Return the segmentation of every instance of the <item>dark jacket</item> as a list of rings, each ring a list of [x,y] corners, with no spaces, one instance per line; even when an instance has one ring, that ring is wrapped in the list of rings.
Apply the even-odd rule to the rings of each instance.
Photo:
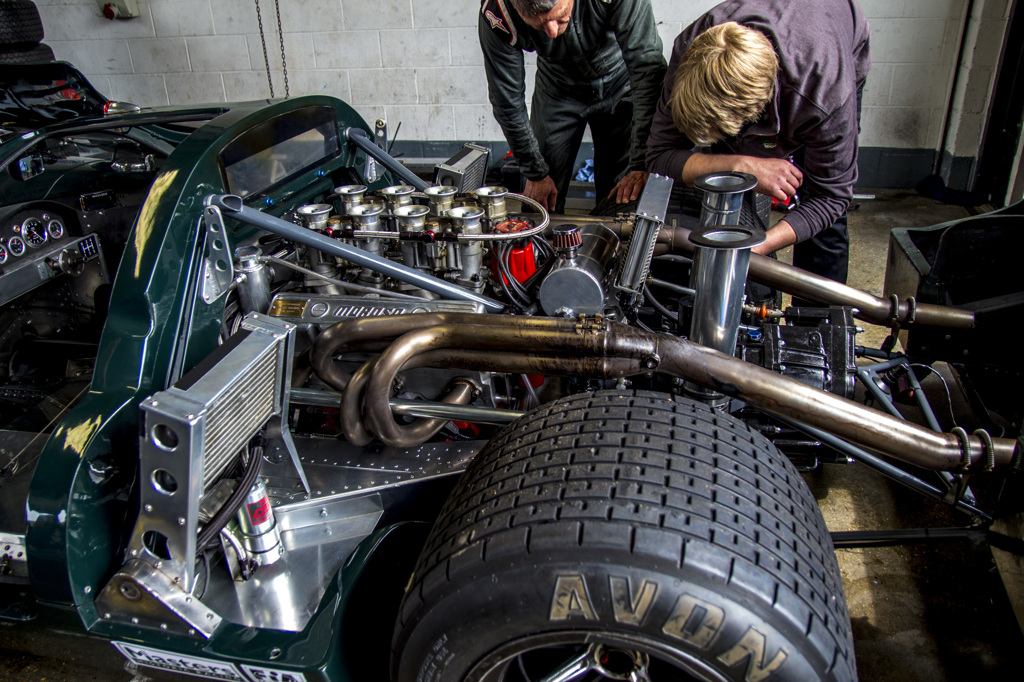
[[[527,26],[508,0],[484,0],[478,22],[479,38],[483,54],[493,112],[525,177],[537,181],[548,175],[548,166],[542,157],[530,126],[525,97],[525,68],[523,51],[537,52],[539,69],[544,81],[557,84],[557,91],[545,94],[551,97],[578,99],[583,105],[601,101],[606,91],[614,91],[612,85],[627,77],[631,87],[634,107],[630,170],[644,170],[647,139],[665,68],[661,42],[656,29],[650,0],[575,0],[571,21],[563,35],[553,39]]]
[[[848,208],[857,176],[858,88],[863,86],[870,67],[869,26],[856,0],[730,0],[717,5],[683,31],[676,39],[648,142],[647,170],[679,179],[686,161],[696,150],[761,157],[786,158],[803,147],[803,186],[799,189],[800,205],[785,216],[801,242],[833,224]],[[730,21],[761,31],[774,44],[780,65],[775,96],[760,119],[737,136],[706,150],[699,150],[674,125],[668,103],[679,59],[698,34],[709,28]]]

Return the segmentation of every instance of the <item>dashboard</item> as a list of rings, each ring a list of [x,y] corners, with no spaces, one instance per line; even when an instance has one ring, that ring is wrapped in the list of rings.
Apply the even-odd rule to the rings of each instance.
[[[0,228],[0,305],[5,304],[58,276],[80,277],[87,268],[98,269],[100,276],[105,277],[107,273],[101,258],[101,244],[96,234],[76,235],[64,217],[50,210],[31,209],[18,212],[3,222]]]

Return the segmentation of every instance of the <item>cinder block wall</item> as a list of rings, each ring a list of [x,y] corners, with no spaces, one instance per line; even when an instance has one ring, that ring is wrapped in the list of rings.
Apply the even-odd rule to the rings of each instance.
[[[479,3],[474,0],[280,0],[280,18],[290,95],[328,93],[349,102],[368,122],[384,116],[393,134],[400,123],[399,140],[422,142],[455,141],[498,142],[504,139],[491,114],[476,31]],[[108,96],[149,106],[266,98],[270,96],[260,27],[262,23],[275,97],[285,95],[285,80],[274,1],[262,0],[258,19],[254,0],[138,0],[140,17],[114,22],[103,19],[95,0],[37,0],[47,38],[57,57],[74,63]],[[862,186],[909,186],[928,173],[942,147],[957,57],[965,20],[966,0],[859,0],[871,22],[874,65],[866,87],[862,133]],[[972,97],[954,103],[954,132],[965,115],[973,129],[945,137],[951,154],[969,159],[977,154],[993,67],[988,56],[981,60],[989,71],[974,79]],[[652,0],[666,54],[679,31],[717,0]],[[979,0],[987,8],[979,45],[1001,45],[1000,17],[1005,16],[1010,0]]]

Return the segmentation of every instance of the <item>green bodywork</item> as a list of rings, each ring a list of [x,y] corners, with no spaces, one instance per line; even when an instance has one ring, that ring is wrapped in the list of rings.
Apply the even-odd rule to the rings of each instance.
[[[340,588],[354,584],[379,545],[411,532],[409,524],[384,526],[362,543],[330,586],[318,611],[302,633],[256,631],[225,622],[210,640],[203,641],[108,623],[96,609],[94,598],[123,563],[126,545],[138,511],[139,403],[148,396],[169,386],[216,348],[224,310],[224,295],[207,304],[200,294],[205,244],[201,222],[204,197],[228,192],[217,157],[225,145],[260,122],[308,107],[328,107],[336,113],[339,132],[350,126],[370,130],[355,111],[337,99],[319,96],[223,105],[213,118],[179,142],[156,176],[129,237],[113,283],[108,316],[100,343],[91,387],[53,431],[41,455],[27,501],[26,547],[33,594],[39,605],[75,610],[86,630],[95,635],[208,658],[243,661],[300,671],[309,679],[349,679],[348,666],[339,658],[338,635],[350,593]],[[258,197],[258,207],[277,216],[330,191],[342,179],[350,181],[357,163],[355,148],[341,140],[341,154]],[[45,131],[5,143],[0,151],[0,163],[22,153]],[[227,222],[232,242],[251,236],[252,228]],[[384,177],[374,187],[388,185]],[[143,119],[145,113],[125,117]]]

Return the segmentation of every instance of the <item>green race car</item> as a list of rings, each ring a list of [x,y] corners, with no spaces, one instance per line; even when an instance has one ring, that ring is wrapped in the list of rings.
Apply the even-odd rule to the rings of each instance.
[[[994,344],[991,330],[1023,304],[1013,277],[977,279],[961,245],[988,240],[972,259],[1020,253],[1016,210],[922,230],[894,231],[886,296],[872,296],[749,252],[764,234],[747,223],[751,177],[733,173],[703,178],[707,214],[692,232],[670,221],[672,180],[652,175],[635,211],[614,216],[550,216],[530,200],[486,182],[488,149],[471,143],[425,180],[386,154],[370,127],[345,102],[321,96],[148,111],[105,101],[72,66],[58,63],[20,67],[0,87],[0,447],[0,619],[63,625],[111,642],[134,665],[220,680],[280,681],[855,680],[854,644],[833,547],[912,540],[901,531],[832,537],[798,468],[857,461],[967,515],[973,534],[992,538],[991,524],[1019,513],[1021,403],[1005,380],[1020,373]],[[901,387],[918,385],[917,365],[957,357],[957,366],[986,410],[972,431],[940,425],[924,402],[921,424],[901,418]],[[813,309],[743,304],[747,278],[768,287],[822,303]],[[908,355],[856,345],[857,318],[893,327]],[[967,485],[973,473],[1006,483],[998,504],[983,509]]]

